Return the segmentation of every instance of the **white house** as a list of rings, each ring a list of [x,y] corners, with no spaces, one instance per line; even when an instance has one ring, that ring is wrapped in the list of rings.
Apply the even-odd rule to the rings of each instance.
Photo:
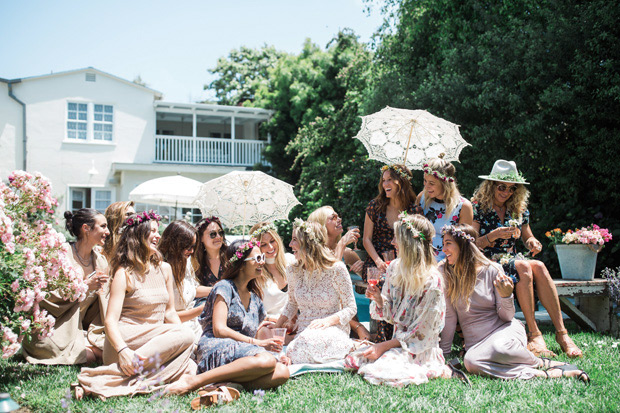
[[[235,170],[242,170],[262,161],[262,152],[270,137],[259,137],[259,124],[268,120],[272,112],[264,109],[202,104],[187,104],[162,101],[162,93],[90,67],[83,69],[18,79],[0,79],[0,179],[5,179],[13,169],[22,169],[41,172],[50,179],[61,210],[88,207],[104,210],[111,202],[128,199],[129,192],[137,185],[149,179],[178,173],[203,182]],[[164,215],[172,212],[165,208],[158,208]],[[154,206],[139,205],[140,209]]]

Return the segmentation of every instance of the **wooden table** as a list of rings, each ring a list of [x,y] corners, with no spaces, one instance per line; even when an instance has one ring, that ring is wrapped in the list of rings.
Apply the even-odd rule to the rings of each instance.
[[[590,281],[574,280],[554,280],[558,293],[562,311],[566,314],[582,328],[594,331],[616,334],[618,331],[618,323],[616,318],[612,312],[613,308],[609,297],[608,280],[600,278],[596,278]],[[567,298],[575,298],[575,304],[571,303]]]

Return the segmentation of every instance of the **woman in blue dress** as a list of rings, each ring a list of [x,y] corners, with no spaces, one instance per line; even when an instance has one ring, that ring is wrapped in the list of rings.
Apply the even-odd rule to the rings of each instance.
[[[432,240],[438,262],[446,257],[442,250],[442,244],[441,229],[446,225],[464,224],[473,225],[473,211],[471,202],[462,197],[456,184],[455,174],[456,170],[453,164],[443,159],[443,153],[437,158],[432,158],[423,166],[424,176],[424,190],[418,194],[416,202],[423,210],[424,216],[431,221],[435,229],[435,235]]]
[[[221,280],[214,286],[209,295],[201,319],[203,334],[196,349],[198,368],[196,376],[184,376],[176,383],[167,388],[168,393],[183,394],[209,384],[217,382],[230,381],[239,383],[248,389],[264,389],[277,387],[286,382],[289,376],[288,368],[277,360],[269,351],[278,352],[282,350],[282,344],[273,338],[260,340],[254,337],[266,315],[261,298],[262,294],[260,283],[265,258],[259,249],[260,242],[238,240],[231,244],[228,251],[231,257],[228,267]]]

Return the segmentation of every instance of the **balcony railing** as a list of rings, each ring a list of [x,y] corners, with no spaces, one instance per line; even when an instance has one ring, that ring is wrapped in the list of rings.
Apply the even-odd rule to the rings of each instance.
[[[155,162],[166,163],[199,164],[237,166],[252,166],[263,161],[262,154],[265,142],[259,140],[231,139],[171,136],[163,135],[155,135]]]

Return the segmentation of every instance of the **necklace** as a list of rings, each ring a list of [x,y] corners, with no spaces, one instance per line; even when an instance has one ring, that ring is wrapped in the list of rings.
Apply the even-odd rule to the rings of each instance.
[[[86,260],[85,260],[80,256],[76,246],[77,242],[73,244],[72,243],[72,247],[78,260],[82,266],[86,267],[90,267],[92,264],[92,253],[89,257],[89,260],[85,263]]]

